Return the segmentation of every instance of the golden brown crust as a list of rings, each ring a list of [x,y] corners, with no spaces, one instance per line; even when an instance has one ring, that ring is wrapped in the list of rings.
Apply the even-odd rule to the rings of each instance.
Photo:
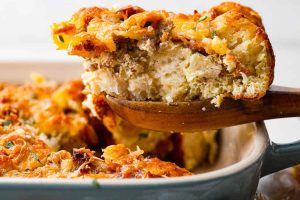
[[[243,6],[237,3],[233,2],[224,2],[217,6],[213,7],[209,10],[209,12],[214,18],[227,12],[232,10],[240,13],[245,17],[258,26],[263,27],[262,21],[260,15],[255,11],[249,7]]]
[[[266,48],[267,51],[269,56],[268,59],[270,66],[269,84],[269,86],[273,83],[274,77],[275,60],[275,56],[272,45],[271,44],[268,36],[262,29],[258,28],[258,35],[262,35],[262,36],[264,39],[265,44]]]
[[[104,150],[103,159],[96,157],[93,151],[84,148],[78,149],[74,149],[72,155],[68,152],[64,150],[56,152],[52,152],[46,144],[34,136],[29,130],[24,127],[13,126],[5,128],[8,133],[0,135],[0,176],[12,177],[46,177],[69,178],[87,177],[98,178],[138,178],[171,177],[192,175],[187,170],[179,167],[172,163],[162,161],[156,158],[144,158],[142,149],[132,152],[123,145],[117,145],[109,146]]]
[[[94,129],[89,123],[89,119],[81,105],[81,104],[85,97],[82,93],[83,85],[81,80],[73,80],[66,82],[60,86],[52,82],[30,83],[22,85],[6,84],[2,83],[0,89],[0,125],[7,124],[26,126],[30,126],[36,130],[36,135],[44,138],[49,141],[54,149],[71,149],[74,147],[80,147],[90,145],[95,145],[99,143],[99,139]]]
[[[42,76],[34,74],[33,78],[35,82],[22,85],[0,83],[0,176],[13,177],[47,177],[70,178],[86,177],[97,178],[143,178],[166,177],[192,175],[187,170],[179,167],[175,164],[162,161],[156,158],[143,158],[143,150],[131,151],[123,145],[107,146],[114,143],[104,133],[105,129],[100,121],[87,116],[82,105],[82,101],[86,98],[82,93],[83,85],[81,80],[76,80],[68,81],[59,86],[53,82],[46,82]],[[114,121],[109,121],[113,117],[106,117],[114,114],[105,103],[101,97],[96,102],[102,103],[102,107],[101,111],[103,120],[114,126]],[[96,150],[100,148],[100,142],[102,147],[108,147],[104,149],[103,160],[96,156],[94,151],[81,147],[90,146],[96,146]],[[56,147],[48,146],[52,140],[56,140]],[[68,152],[73,150],[72,154]]]
[[[133,15],[144,11],[145,10],[140,7],[136,6],[129,5],[127,6],[122,7],[116,11],[118,17],[122,20],[129,19],[127,18]]]
[[[225,2],[206,11],[200,14],[196,11],[192,14],[177,14],[160,10],[158,11],[144,11],[142,8],[130,5],[116,10],[110,10],[103,8],[92,7],[90,8],[84,8],[75,13],[69,21],[63,22],[60,24],[54,24],[52,30],[54,41],[60,49],[64,49],[68,48],[70,54],[85,57],[94,57],[100,54],[97,52],[92,52],[99,48],[99,51],[115,51],[115,44],[119,38],[127,38],[140,40],[142,37],[154,35],[158,24],[163,20],[167,20],[174,23],[174,28],[172,36],[173,40],[179,40],[183,42],[187,42],[190,41],[199,43],[202,38],[211,37],[212,31],[209,27],[210,22],[219,16],[230,11],[235,11],[239,13],[257,26],[263,28],[262,20],[258,13],[248,7],[243,6],[239,4],[231,2]],[[61,41],[57,38],[65,36],[68,38],[71,37],[70,40]],[[104,26],[111,26],[108,32],[103,32],[99,29],[105,29]],[[85,48],[86,43],[90,43],[93,44],[93,48]],[[107,42],[103,41],[109,37],[113,37],[113,41]],[[206,19],[202,21],[200,20],[204,15]],[[153,30],[149,30],[149,26],[155,29]],[[145,26],[146,22],[150,25]],[[198,22],[201,26],[199,28]],[[108,15],[111,19],[107,17]]]
[[[1,162],[1,177],[7,173],[12,170],[17,170],[15,171],[27,173],[34,170],[39,167],[46,162],[48,154],[50,153],[50,150],[45,143],[38,139],[33,136],[27,128],[14,126],[15,127],[7,127],[3,128],[10,133],[0,135],[0,150],[2,159]]]

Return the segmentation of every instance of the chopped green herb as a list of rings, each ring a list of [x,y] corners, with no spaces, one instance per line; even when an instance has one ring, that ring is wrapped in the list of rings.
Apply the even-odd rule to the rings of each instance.
[[[207,16],[201,16],[198,21],[199,22],[201,22],[207,19]]]
[[[212,33],[212,37],[213,39],[216,35],[217,37],[217,34],[215,30],[213,30]]]
[[[13,147],[15,145],[10,141],[8,142],[4,145],[5,147],[5,148],[9,149]]]
[[[140,133],[139,134],[139,140],[148,138],[149,134],[148,136],[148,132],[142,132]]]
[[[64,39],[62,35],[60,35],[58,36],[60,41],[64,43]]]
[[[144,27],[147,27],[152,25],[152,22],[151,21],[147,21],[144,25]]]
[[[98,183],[97,179],[94,179],[92,182],[92,184],[97,188],[95,189],[100,189],[101,188],[99,183]]]
[[[12,124],[12,121],[10,120],[5,120],[2,122],[3,126],[8,126]]]
[[[40,160],[38,156],[34,151],[30,150],[30,152],[33,158],[37,161],[42,164],[40,161]]]
[[[193,30],[195,30],[199,22],[201,22],[207,19],[207,16],[201,16],[198,20],[198,21],[193,28]]]

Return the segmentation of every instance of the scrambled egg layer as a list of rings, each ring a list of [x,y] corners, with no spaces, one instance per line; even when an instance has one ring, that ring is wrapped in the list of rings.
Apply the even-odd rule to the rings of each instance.
[[[104,92],[111,95],[132,100],[142,101],[149,100],[171,102],[211,99],[213,103],[219,106],[225,96],[236,99],[258,99],[264,96],[273,80],[274,56],[270,42],[262,24],[259,14],[251,9],[235,3],[226,2],[201,13],[196,11],[192,14],[178,14],[162,10],[146,11],[139,7],[129,6],[118,9],[110,9],[95,7],[82,9],[75,13],[70,20],[57,24],[53,24],[52,31],[54,42],[60,49],[66,49],[70,55],[77,55],[85,58],[85,70],[83,78],[87,93],[98,95]]]

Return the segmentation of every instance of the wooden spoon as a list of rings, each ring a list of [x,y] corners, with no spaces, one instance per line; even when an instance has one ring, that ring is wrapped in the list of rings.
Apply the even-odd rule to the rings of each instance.
[[[135,125],[147,129],[162,131],[188,132],[222,128],[223,127],[236,125],[268,119],[300,116],[300,89],[276,86],[271,86],[264,97],[259,100],[248,101],[242,100],[225,99],[219,108],[216,107],[210,103],[210,100],[185,102],[179,102],[168,104],[164,102],[142,101],[133,101],[120,99],[107,95],[106,97],[106,101],[115,112],[124,119]]]

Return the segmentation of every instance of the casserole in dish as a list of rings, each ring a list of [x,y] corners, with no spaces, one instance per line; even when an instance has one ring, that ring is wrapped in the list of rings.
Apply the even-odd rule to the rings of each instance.
[[[92,179],[43,179],[5,178],[0,178],[0,188],[2,197],[9,199],[59,199],[63,196],[66,199],[115,199],[120,197],[130,199],[181,199],[185,198],[190,199],[197,199],[201,198],[208,199],[253,199],[259,178],[261,176],[293,165],[299,163],[300,156],[298,143],[286,145],[276,145],[270,142],[265,128],[263,123],[251,124],[228,128],[222,130],[220,138],[220,154],[215,165],[208,168],[201,168],[194,170],[195,175],[183,177],[160,179],[150,179],[142,180],[126,179],[122,180],[116,179],[100,179],[96,182]],[[18,83],[22,83],[27,80],[31,72],[35,72],[46,75],[46,78],[58,81],[63,81],[70,79],[79,78],[81,66],[77,63],[33,62],[24,62],[20,63],[6,62],[2,62],[0,68],[0,77],[1,81]]]

